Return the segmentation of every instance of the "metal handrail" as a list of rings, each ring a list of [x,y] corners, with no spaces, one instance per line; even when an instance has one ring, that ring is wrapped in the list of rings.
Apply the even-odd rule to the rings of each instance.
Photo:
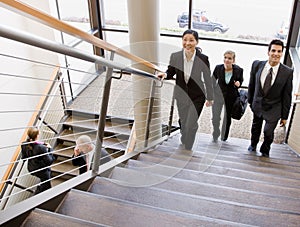
[[[128,52],[98,38],[81,30],[45,13],[28,5],[17,0],[12,1],[10,0],[0,0],[0,6],[1,6],[15,12],[39,22],[51,27],[62,32],[64,32],[70,35],[75,36],[92,44],[98,47],[106,50],[115,52],[117,54],[126,58],[134,61],[156,71],[162,71],[158,66],[154,64]]]
[[[0,25],[0,36],[9,39],[24,43],[41,48],[47,50],[63,54],[80,59],[90,62],[95,63],[99,63],[104,65],[110,68],[114,68],[126,72],[149,78],[156,80],[160,80],[155,76],[147,72],[130,67],[125,66],[125,65],[108,60],[104,59],[104,58],[89,54],[82,52],[84,51],[77,50],[71,47],[36,36],[27,32],[21,31],[16,31],[9,27],[4,25]]]

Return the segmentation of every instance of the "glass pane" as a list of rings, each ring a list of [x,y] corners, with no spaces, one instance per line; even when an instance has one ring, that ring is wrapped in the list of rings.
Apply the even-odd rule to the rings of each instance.
[[[68,67],[72,70],[69,70],[69,78],[70,80],[73,93],[74,96],[77,96],[90,82],[96,78],[97,74],[97,72],[96,65],[93,63],[85,61],[75,58],[71,57],[67,57]],[[93,53],[93,49],[92,45],[86,42],[83,42],[76,46],[76,49],[80,49],[84,52]]]
[[[161,32],[164,33],[180,33],[187,28],[188,20],[187,11],[188,13],[189,4],[188,6],[189,1],[177,0],[160,0],[160,20]]]
[[[119,48],[128,52],[130,52],[129,41],[129,35],[128,33],[118,32],[110,32],[106,31],[104,32],[105,36],[105,41]],[[131,61],[122,57],[121,57],[116,54],[114,57],[114,61],[125,65],[131,65]],[[108,58],[109,60],[110,53],[105,53],[106,58]]]
[[[233,50],[236,54],[236,64],[244,69],[243,75],[244,79],[242,86],[248,86],[249,79],[250,75],[251,65],[254,60],[261,59],[267,59],[267,46],[258,46],[252,45],[231,43],[214,41],[210,41],[200,40],[198,46],[202,49],[202,53],[209,57],[210,65],[210,69],[213,70],[217,64],[223,64],[223,53],[227,50]],[[181,49],[181,38],[161,37],[160,46],[160,60],[159,58],[160,65],[165,71],[169,62],[170,54]]]
[[[58,6],[61,20],[75,27],[84,31],[90,31],[91,29],[90,23],[89,20],[89,14],[88,1],[84,0],[58,0]],[[65,44],[69,44],[74,41],[75,37],[65,34],[64,35],[64,42]]]
[[[102,8],[103,16],[102,14],[103,22],[103,27],[108,28],[124,29],[124,28],[128,29],[128,15],[127,4],[127,0],[102,0]]]
[[[199,30],[200,36],[208,36],[213,37],[247,41],[252,42],[259,42],[266,43],[275,38],[279,38],[285,40],[288,32],[289,23],[292,7],[293,0],[263,0],[265,1],[257,0],[229,0],[225,1],[221,0],[194,0],[192,23],[193,28]]]

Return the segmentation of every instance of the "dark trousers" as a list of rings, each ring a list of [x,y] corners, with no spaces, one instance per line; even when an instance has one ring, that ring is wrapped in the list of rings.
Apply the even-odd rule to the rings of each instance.
[[[264,135],[264,139],[263,143],[260,148],[260,152],[262,153],[269,154],[269,153],[271,146],[272,143],[274,139],[274,131],[278,123],[278,121],[271,122],[265,121],[265,123],[263,131]],[[251,132],[251,145],[252,147],[256,147],[259,141],[260,136],[262,128],[263,123],[264,121],[263,117],[259,117],[254,114],[253,113],[253,118]]]
[[[197,122],[203,108],[205,101],[193,102],[192,101],[185,103],[181,102],[177,102],[178,113],[179,115],[180,120],[181,136],[181,141],[185,146],[186,149],[192,149],[195,139],[196,133],[198,129],[198,122]]]
[[[231,114],[233,103],[231,100],[225,100],[225,102],[222,100],[215,100],[215,101],[212,107],[212,112],[213,136],[214,140],[217,140],[221,133],[221,140],[227,140],[229,134],[231,123]],[[225,107],[223,120],[221,132],[220,130],[220,126],[221,114],[223,107],[224,105]]]
[[[41,171],[37,172],[31,175],[37,176],[36,177],[40,178],[41,183],[40,184],[37,188],[35,192],[35,194],[41,193],[42,192],[50,188],[51,188],[51,181],[50,183],[51,175],[51,170],[52,169],[49,168],[45,169]]]

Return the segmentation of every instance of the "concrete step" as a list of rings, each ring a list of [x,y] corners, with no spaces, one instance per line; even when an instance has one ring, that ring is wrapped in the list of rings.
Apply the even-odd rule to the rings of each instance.
[[[98,119],[90,118],[88,118],[84,116],[80,116],[72,115],[64,122],[64,126],[67,128],[71,128],[75,131],[81,131],[90,130],[92,129],[97,130],[98,128]],[[122,119],[116,118],[108,118],[105,125],[105,131],[114,134],[121,134],[129,136],[131,132],[132,124],[133,124],[131,120]]]
[[[80,219],[87,221],[109,226],[120,226],[124,227],[141,226],[147,227],[154,226],[162,227],[169,226],[198,226],[203,224],[205,226],[219,226],[218,223],[214,223],[214,221],[208,218],[202,218],[197,215],[194,215],[181,212],[177,212],[132,202],[105,196],[75,190],[71,190],[67,195],[57,211],[58,213]],[[233,222],[228,222],[228,227],[232,223]]]
[[[60,214],[43,210],[39,209],[34,209],[26,219],[22,225],[24,227],[35,227],[39,226],[48,227],[54,227],[52,226],[59,227],[69,227],[67,226],[78,227],[86,226],[89,227],[100,227],[105,225],[100,225],[97,223],[90,222],[83,220],[74,218]]]
[[[204,160],[199,159],[199,161],[190,161],[191,157],[191,154],[186,155],[186,160],[180,159],[168,158],[160,156],[154,156],[145,154],[141,154],[137,159],[141,161],[173,166],[192,170],[200,172],[206,172],[213,173],[225,176],[229,176],[234,177],[245,179],[250,179],[263,182],[267,182],[271,184],[274,184],[283,186],[292,187],[300,189],[300,182],[299,184],[300,174],[298,173],[291,173],[283,171],[279,171],[278,169],[270,167],[266,173],[265,173],[263,168],[259,167],[248,167],[248,169],[244,169],[243,165],[236,164],[240,167],[234,167],[234,163],[223,163],[223,166],[218,165],[213,158],[202,161]]]
[[[120,136],[114,136],[112,137],[107,137],[103,139],[103,147],[108,148],[115,150],[124,151],[126,148],[127,144],[127,140],[124,139],[119,137]],[[77,138],[81,135],[86,135],[90,136],[93,141],[96,140],[96,133],[90,133],[92,132],[85,133],[81,133],[73,134],[75,133],[71,130],[64,130],[58,139],[61,143],[68,142],[74,143],[75,144]]]
[[[218,149],[220,149],[220,152],[224,152],[221,154],[226,154],[226,153],[234,155],[239,155],[240,153],[244,154],[261,156],[259,150],[261,142],[257,145],[257,152],[249,152],[247,149],[249,145],[250,141],[245,139],[236,138],[232,138],[227,142],[223,142],[219,141],[218,143],[213,143],[211,135],[201,133],[197,133],[195,143],[193,147],[193,151],[202,151],[209,147],[215,146]],[[279,159],[290,161],[293,161],[295,157],[298,157],[296,153],[284,144],[277,144],[273,143],[271,148],[270,155],[270,159],[274,160]],[[180,139],[180,134],[178,134],[163,142],[162,146],[173,147],[177,148],[181,144]]]
[[[69,179],[73,177],[78,175],[79,173],[78,166],[74,166],[71,161],[60,161],[57,160],[52,164],[51,168],[51,172],[52,176],[56,176],[64,174],[62,175],[65,175],[60,177],[63,177],[66,179]]]
[[[296,178],[300,171],[300,163],[297,157],[290,161],[279,159],[267,159],[259,157],[255,155],[238,153],[239,154],[231,154],[222,150],[221,149],[218,153],[214,153],[214,150],[209,150],[199,151],[199,150],[193,152],[190,156],[190,161],[198,162],[203,163],[204,160],[210,160],[216,165],[222,166],[231,165],[235,168],[241,168],[246,170],[250,170],[254,168],[258,168],[265,172],[270,172],[270,174],[279,172],[283,175],[292,173],[291,175],[295,174]],[[167,158],[179,152],[179,148],[168,148],[165,146],[159,146],[155,149],[151,149],[146,153],[156,157],[161,156]],[[283,173],[283,171],[286,172],[288,173]]]
[[[274,162],[268,159],[264,159],[258,160],[256,156],[252,156],[245,158],[241,156],[240,158],[230,156],[226,156],[217,154],[212,150],[207,150],[204,152],[195,151],[189,154],[189,162],[202,164],[205,162],[209,161],[215,166],[225,167],[230,167],[234,169],[239,169],[249,171],[256,171],[258,170],[266,174],[278,175],[293,179],[300,179],[300,173],[299,158],[296,157],[293,162],[289,161],[285,161],[281,162],[280,160],[274,161]],[[160,145],[157,149],[148,151],[148,155],[156,157],[161,157],[162,159],[175,158],[180,154],[185,155],[179,149],[167,150],[163,150]]]
[[[57,158],[63,157],[61,158],[67,159],[71,158],[74,153],[74,149],[75,143],[69,144],[63,143],[65,144],[58,144],[55,148],[54,153],[59,157]]]
[[[298,190],[298,196],[295,200],[295,197],[290,197],[276,194],[271,192],[269,193],[260,192],[255,190],[248,190],[239,188],[235,188],[226,186],[207,183],[193,181],[175,177],[163,178],[158,178],[157,183],[153,183],[151,186],[147,185],[144,187],[159,188],[166,190],[173,191],[190,195],[194,195],[202,197],[208,200],[222,200],[226,203],[236,203],[245,204],[245,206],[255,206],[267,208],[271,208],[284,211],[296,213],[300,211],[300,190]],[[132,180],[130,178],[127,182],[123,182],[129,177],[128,176],[122,181],[123,174],[127,174],[132,177],[139,178],[145,168],[143,170],[140,168],[132,168],[128,169],[116,168],[114,171],[112,176],[113,180],[118,179],[121,183],[118,184],[125,186],[129,184]],[[99,189],[92,185],[91,191],[95,192],[94,189],[99,190]],[[136,185],[136,187],[143,187],[143,181],[140,181],[141,185]],[[98,183],[101,179],[96,178],[94,183]],[[134,175],[136,170],[140,174]],[[134,182],[138,182],[136,178]],[[123,170],[126,173],[122,173]],[[150,174],[152,173],[146,172]]]
[[[288,220],[289,225],[296,226],[296,224],[300,219],[300,212],[292,211],[285,209],[280,209],[274,208],[270,205],[269,207],[249,204],[239,202],[192,194],[189,194],[176,191],[172,191],[159,188],[154,185],[150,187],[143,183],[151,181],[155,177],[158,183],[158,184],[166,182],[170,178],[165,178],[149,173],[123,168],[118,168],[118,174],[117,172],[116,174],[117,168],[113,170],[112,179],[114,180],[118,180],[117,185],[118,184],[120,195],[123,199],[126,198],[141,203],[166,209],[172,209],[214,219],[218,219],[230,221],[247,225],[268,226],[280,226],[284,226],[287,224],[286,220]],[[141,183],[139,188],[137,184],[127,185],[133,179],[136,184],[140,178]],[[183,187],[189,187],[188,183]],[[200,186],[197,190],[203,190]],[[117,197],[118,192],[113,195]],[[276,203],[276,199],[272,201]],[[295,202],[293,206],[297,206]]]
[[[278,185],[274,182],[266,182],[259,180],[242,178],[233,176],[207,172],[201,172],[193,170],[187,169],[178,168],[173,166],[168,166],[160,164],[147,162],[142,162],[138,160],[128,160],[127,165],[130,169],[134,168],[141,172],[148,172],[156,174],[166,176],[158,179],[166,180],[173,177],[181,179],[200,183],[205,184],[209,184],[218,186],[223,187],[234,188],[238,190],[242,190],[255,192],[263,194],[269,194],[275,196],[280,196],[290,198],[299,198],[299,189],[292,187],[288,187],[288,185]],[[116,172],[119,167],[115,167],[116,171],[113,171],[113,177],[119,180],[122,180],[123,175],[116,175],[123,171]],[[133,179],[138,181],[140,179]]]
[[[137,187],[125,186],[126,182],[101,177],[97,177],[94,181],[89,191],[96,194],[114,198],[122,200],[146,205],[162,209],[185,213],[196,215],[201,219],[206,221],[210,220],[205,216],[201,216],[201,210],[203,209],[201,201],[197,201],[199,197],[190,195],[192,194],[178,193],[174,191],[167,190],[153,186],[154,187]],[[224,225],[229,225],[229,223],[243,226],[243,223],[235,223],[231,221],[213,218],[213,222],[221,226]],[[205,223],[201,223],[202,225]]]

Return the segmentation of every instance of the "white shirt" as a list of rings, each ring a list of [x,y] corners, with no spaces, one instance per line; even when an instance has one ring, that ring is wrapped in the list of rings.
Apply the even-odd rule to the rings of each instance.
[[[194,61],[196,53],[196,50],[195,50],[191,59],[189,61],[187,58],[185,54],[185,50],[183,51],[184,63],[184,78],[186,83],[188,83],[188,81],[190,77]]]
[[[264,85],[264,83],[267,75],[269,71],[269,70],[271,67],[273,68],[272,77],[271,85],[273,85],[274,81],[275,81],[276,77],[279,67],[280,64],[276,64],[278,65],[272,67],[267,61],[267,64],[266,62],[265,66],[261,74],[260,80],[262,88]]]

